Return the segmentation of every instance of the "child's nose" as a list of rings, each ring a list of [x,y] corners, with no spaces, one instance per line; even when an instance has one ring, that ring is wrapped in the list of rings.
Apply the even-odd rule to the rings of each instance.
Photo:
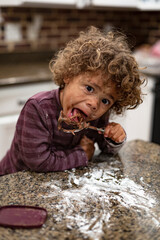
[[[99,104],[99,100],[95,97],[94,98],[90,98],[87,102],[87,106],[91,108],[93,110],[91,111],[96,111],[98,108]]]

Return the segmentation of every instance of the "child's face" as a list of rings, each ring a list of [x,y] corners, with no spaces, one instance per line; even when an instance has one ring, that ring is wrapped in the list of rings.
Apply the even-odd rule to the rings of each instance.
[[[114,103],[116,101],[117,97],[116,89],[114,85],[111,81],[108,81],[108,83],[104,85],[103,81],[103,77],[102,74],[95,73],[93,74],[85,73],[74,77],[71,79],[66,79],[64,80],[65,84],[65,86],[63,90],[61,90],[60,95],[60,100],[62,105],[63,111],[64,114],[69,118],[75,115],[80,113],[84,120],[88,122],[96,119],[100,117],[109,110]]]

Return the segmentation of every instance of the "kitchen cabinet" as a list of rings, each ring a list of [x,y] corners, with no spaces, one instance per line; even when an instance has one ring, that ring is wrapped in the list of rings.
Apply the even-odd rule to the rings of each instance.
[[[160,10],[160,1],[152,0],[111,0],[113,1],[107,0],[0,0],[0,6],[13,6],[32,7],[47,7],[68,7],[73,8],[78,7],[76,8],[93,7],[113,8],[117,8],[119,9],[124,8],[128,9],[129,8],[144,11],[155,11]]]
[[[0,161],[5,154],[9,148],[12,141],[14,135],[15,127],[18,118],[18,114],[14,114],[12,115],[11,115],[0,117]]]
[[[45,7],[56,6],[62,6],[60,5],[67,6],[74,6],[76,4],[76,0],[0,0],[0,6],[22,6],[37,7],[41,6]]]
[[[129,0],[131,1],[125,0],[121,0],[123,1],[117,0],[111,0],[113,1],[107,0],[93,0],[91,1],[92,5],[92,6],[99,7],[111,7],[122,8],[120,7],[127,8],[136,8],[137,6],[137,4],[138,0]]]
[[[92,6],[97,7],[108,7],[115,8],[129,8],[144,11],[155,11],[160,10],[160,1],[152,0],[144,1],[146,0],[129,0],[131,1],[125,0],[121,0],[123,1],[117,0],[108,1],[106,0],[91,0]]]
[[[160,2],[159,0],[155,1],[157,0],[149,0],[147,1],[138,1],[137,5],[139,10],[146,11],[159,11],[160,9]]]
[[[84,8],[86,6],[90,5],[90,0],[44,0],[46,1],[42,0],[21,0],[23,5],[25,6],[40,7],[57,7],[76,8],[74,7],[80,8]]]
[[[13,6],[19,6],[20,5],[22,1],[20,0],[12,0],[14,1],[10,0],[0,0],[0,7],[4,7],[2,6],[6,7]]]
[[[57,88],[57,87],[53,82],[49,81],[47,82],[27,84],[26,84],[11,86],[1,87],[0,90],[0,161],[6,152],[9,148],[14,135],[15,128],[18,117],[21,110],[28,98],[37,93],[43,91],[48,91]]]

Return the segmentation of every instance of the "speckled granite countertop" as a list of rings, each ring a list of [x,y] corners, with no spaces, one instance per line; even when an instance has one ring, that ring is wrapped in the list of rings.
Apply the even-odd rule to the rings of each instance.
[[[0,177],[0,206],[16,204],[38,206],[46,208],[48,212],[48,217],[44,225],[38,229],[14,229],[0,227],[0,240],[15,240],[19,239],[24,240],[34,240],[42,239],[46,240],[59,239],[74,239],[78,240],[83,239],[102,240],[156,240],[160,239],[160,179],[159,175],[160,171],[160,145],[158,145],[138,140],[129,142],[122,148],[118,156],[114,157],[110,157],[104,154],[94,158],[87,168],[73,169],[69,171],[43,174],[41,173],[21,172]]]

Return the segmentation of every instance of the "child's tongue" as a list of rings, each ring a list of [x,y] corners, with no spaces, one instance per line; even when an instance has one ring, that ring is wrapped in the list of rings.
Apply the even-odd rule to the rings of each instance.
[[[84,118],[80,110],[75,108],[72,111],[70,115],[70,117],[74,117],[74,118],[72,118],[73,121],[78,122],[80,121],[80,118]],[[75,117],[74,116],[75,116]]]

